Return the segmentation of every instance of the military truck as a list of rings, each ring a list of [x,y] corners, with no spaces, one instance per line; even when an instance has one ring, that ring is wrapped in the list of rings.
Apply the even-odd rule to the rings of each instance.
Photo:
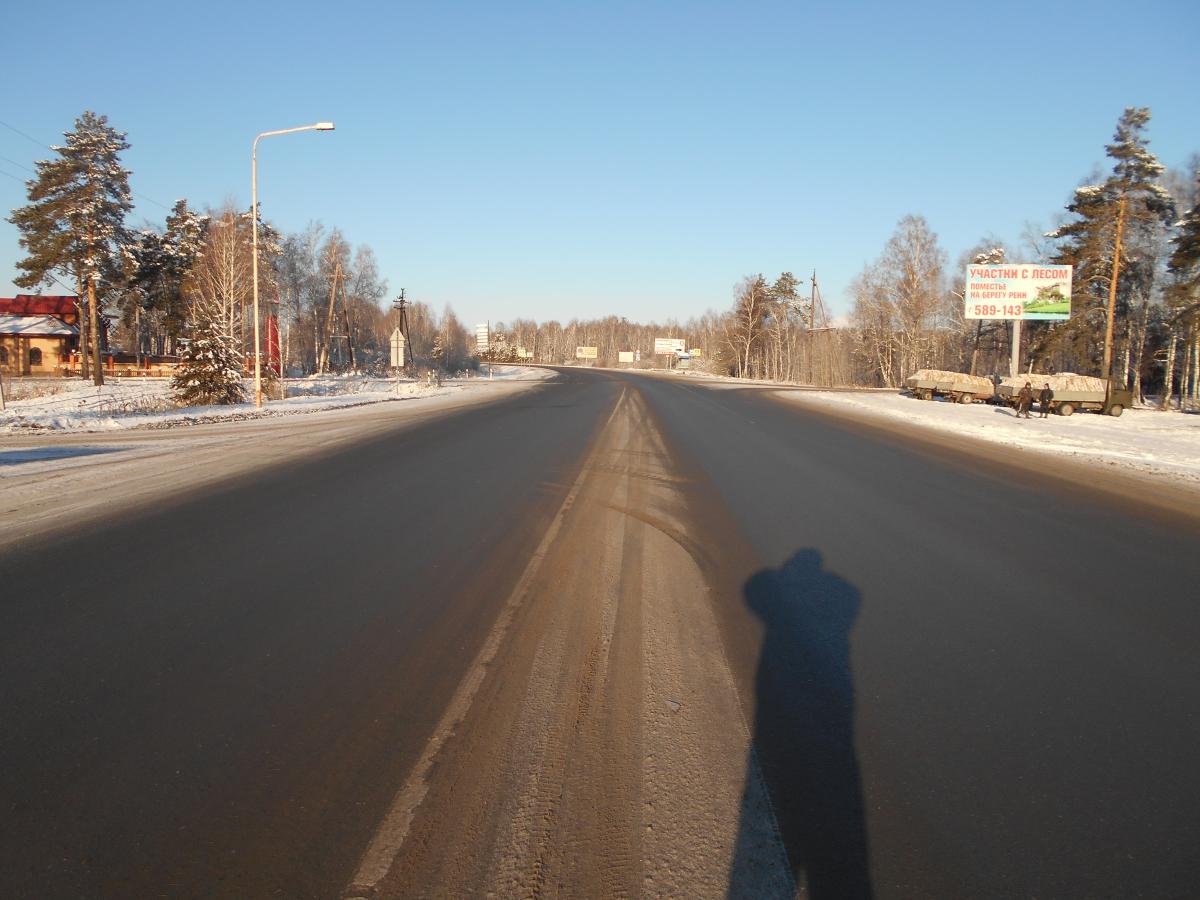
[[[1133,403],[1132,391],[1117,387],[1108,380],[1090,376],[1082,376],[1071,373],[1062,373],[1055,375],[1030,374],[1007,378],[1002,381],[996,392],[997,401],[1015,407],[1018,393],[1026,382],[1030,383],[1034,392],[1035,400],[1045,384],[1049,383],[1055,397],[1050,404],[1051,410],[1063,416],[1069,416],[1078,410],[1095,410],[1118,418]]]

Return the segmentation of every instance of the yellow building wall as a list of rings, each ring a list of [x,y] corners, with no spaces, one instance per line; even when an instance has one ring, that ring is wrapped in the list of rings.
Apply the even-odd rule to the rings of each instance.
[[[0,335],[0,346],[5,352],[0,354],[0,369],[11,375],[48,375],[57,374],[61,368],[67,366],[69,355],[69,338],[50,336],[41,337],[37,336]],[[32,350],[40,350],[41,362],[37,365],[31,364]]]

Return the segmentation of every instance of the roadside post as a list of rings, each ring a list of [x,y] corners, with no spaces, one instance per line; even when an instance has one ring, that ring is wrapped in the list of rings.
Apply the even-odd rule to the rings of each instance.
[[[390,364],[396,374],[396,393],[400,392],[400,378],[411,352],[407,350],[408,340],[408,327],[406,313],[406,291],[402,288],[399,295],[393,302],[393,309],[399,312],[399,321],[391,336],[390,357]]]

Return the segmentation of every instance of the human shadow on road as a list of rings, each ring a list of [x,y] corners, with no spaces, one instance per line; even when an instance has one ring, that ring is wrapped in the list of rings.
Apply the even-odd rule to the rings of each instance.
[[[807,548],[794,554],[782,567],[758,572],[744,584],[746,605],[762,620],[765,630],[755,683],[756,709],[751,757],[748,761],[737,840],[727,891],[728,898],[747,898],[776,892],[763,889],[763,842],[771,830],[763,826],[773,806],[792,876],[812,900],[871,897],[864,805],[854,738],[855,694],[849,656],[849,636],[859,610],[860,594],[850,583],[823,568],[820,552]],[[753,765],[755,753],[770,797],[766,802]]]

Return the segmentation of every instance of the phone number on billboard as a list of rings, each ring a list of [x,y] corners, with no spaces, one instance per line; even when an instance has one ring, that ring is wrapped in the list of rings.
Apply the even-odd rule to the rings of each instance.
[[[982,317],[989,316],[1022,317],[1024,310],[1023,305],[1019,304],[1011,305],[983,304],[973,304],[971,308],[973,316]]]

